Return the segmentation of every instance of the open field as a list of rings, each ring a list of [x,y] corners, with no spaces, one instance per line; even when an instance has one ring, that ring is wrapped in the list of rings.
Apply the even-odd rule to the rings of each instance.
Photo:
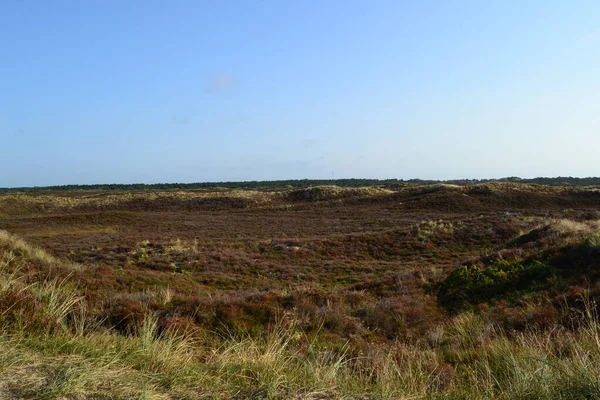
[[[600,293],[600,188],[532,185],[505,182],[470,185],[395,185],[347,188],[338,187],[112,191],[88,190],[9,192],[0,195],[0,398],[65,399],[110,398],[202,399],[206,398],[387,399],[421,398],[444,399],[600,399],[600,326],[595,299]]]

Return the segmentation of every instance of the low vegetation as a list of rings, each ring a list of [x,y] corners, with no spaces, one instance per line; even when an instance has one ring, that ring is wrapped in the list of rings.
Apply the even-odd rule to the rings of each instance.
[[[83,194],[52,196],[6,195],[0,202],[0,238],[0,398],[31,399],[255,399],[600,399],[600,322],[596,300],[600,293],[600,224],[592,189],[535,188],[511,184],[463,187],[421,187],[408,190],[319,188],[210,195],[184,192],[143,194],[116,194],[89,197]],[[199,198],[252,199],[242,207],[228,200],[211,207],[197,206]],[[475,203],[477,212],[464,210]]]

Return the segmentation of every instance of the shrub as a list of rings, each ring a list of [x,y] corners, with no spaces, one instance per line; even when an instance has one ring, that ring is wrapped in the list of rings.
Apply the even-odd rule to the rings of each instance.
[[[438,286],[438,301],[445,307],[449,309],[460,309],[469,304],[476,304],[505,297],[513,293],[530,289],[547,281],[550,276],[550,270],[547,264],[537,261],[526,263],[508,263],[502,261],[495,265],[484,268],[474,265],[462,265],[451,272]]]

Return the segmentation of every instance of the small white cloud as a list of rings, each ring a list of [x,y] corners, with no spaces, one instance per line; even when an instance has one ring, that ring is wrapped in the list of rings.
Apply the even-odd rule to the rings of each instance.
[[[231,92],[235,88],[236,84],[236,78],[232,75],[228,73],[224,72],[220,72],[208,79],[206,87],[207,92],[214,94],[225,94]]]

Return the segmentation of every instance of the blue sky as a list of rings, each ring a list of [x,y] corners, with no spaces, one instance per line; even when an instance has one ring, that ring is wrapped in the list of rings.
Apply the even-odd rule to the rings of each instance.
[[[0,2],[0,132],[2,147],[0,187],[85,183],[180,182],[309,178],[352,177],[432,179],[555,176],[600,176],[600,1],[576,1],[333,1],[203,1],[113,0],[59,1],[8,0]]]

